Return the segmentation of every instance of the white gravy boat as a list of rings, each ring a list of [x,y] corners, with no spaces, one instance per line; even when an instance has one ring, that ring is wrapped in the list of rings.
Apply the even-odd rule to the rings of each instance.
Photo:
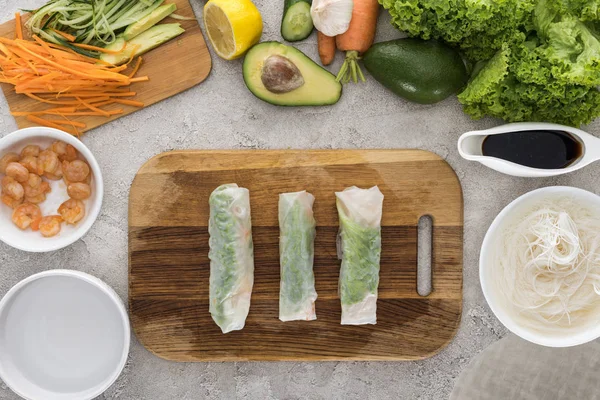
[[[526,122],[508,124],[485,130],[467,132],[460,137],[458,143],[458,151],[465,160],[475,161],[504,174],[520,177],[547,177],[565,174],[578,170],[600,159],[600,139],[576,128],[556,124],[544,123],[530,123]],[[568,133],[581,142],[582,146],[582,155],[566,168],[554,169],[540,169],[525,166],[508,161],[499,158],[484,156],[482,152],[483,141],[487,136],[513,132],[534,131],[540,130],[562,131]]]

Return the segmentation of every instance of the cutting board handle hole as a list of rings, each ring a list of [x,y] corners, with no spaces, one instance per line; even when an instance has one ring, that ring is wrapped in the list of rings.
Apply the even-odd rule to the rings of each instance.
[[[420,296],[428,296],[432,291],[432,256],[433,234],[433,221],[430,215],[424,215],[419,220],[418,226],[417,253],[417,291]]]

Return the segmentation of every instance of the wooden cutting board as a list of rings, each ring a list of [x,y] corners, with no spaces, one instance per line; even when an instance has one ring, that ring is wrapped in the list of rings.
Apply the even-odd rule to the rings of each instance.
[[[197,20],[178,20],[167,18],[160,23],[180,23],[185,30],[183,34],[167,43],[143,55],[143,64],[139,71],[137,76],[148,76],[150,81],[131,84],[131,90],[138,93],[133,99],[143,102],[145,106],[149,106],[167,98],[182,92],[200,83],[206,79],[211,69],[211,58]],[[14,92],[12,85],[1,84],[5,96],[11,111],[38,111],[47,109],[48,105],[41,104],[25,96]],[[135,112],[140,108],[124,105],[106,106],[107,110],[120,108],[124,110],[123,114],[113,116],[109,118],[96,116],[73,117],[73,120],[85,123],[87,127],[84,131],[92,129],[118,118]],[[188,0],[170,0],[165,3],[174,3],[178,6],[176,13],[185,17],[196,18]],[[15,20],[0,25],[0,36],[14,39],[15,31]],[[23,128],[36,125],[23,117],[15,117],[18,127]]]
[[[448,344],[458,328],[462,309],[463,203],[461,186],[452,168],[436,154],[417,150],[328,150],[322,151],[278,150],[274,151],[178,151],[160,154],[146,163],[137,174],[131,187],[129,209],[129,307],[134,331],[142,344],[159,357],[175,361],[297,360],[413,360],[431,356]],[[235,183],[250,190],[255,260],[255,280],[250,311],[244,330],[223,335],[209,314],[208,199],[214,188],[225,183]],[[341,307],[337,291],[340,262],[335,251],[338,222],[334,192],[353,185],[367,187],[378,185],[385,196],[383,209],[381,270],[376,325],[340,326]],[[316,321],[280,322],[277,316],[280,280],[278,238],[278,194],[304,189],[316,196],[314,211],[317,224],[314,267],[317,293]],[[427,298],[417,294],[417,223],[423,214],[433,217],[433,291]]]

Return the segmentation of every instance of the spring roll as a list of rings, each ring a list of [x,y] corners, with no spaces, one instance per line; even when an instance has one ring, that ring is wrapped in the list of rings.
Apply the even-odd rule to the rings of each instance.
[[[211,315],[216,324],[220,327],[223,333],[243,329],[249,310],[254,278],[254,265],[249,192],[246,188],[241,188],[236,184],[226,184],[219,187],[212,192],[209,200],[210,210],[209,231],[210,285],[209,290]]]
[[[315,286],[313,269],[314,251],[314,242],[316,231],[312,207],[314,202],[314,196],[306,191],[280,194],[279,201],[280,249],[280,269],[281,279],[280,286],[279,319],[283,321],[304,320],[316,320],[315,303],[317,296]]]
[[[350,325],[376,324],[376,307],[379,279],[381,244],[381,226],[383,195],[377,186],[367,189],[362,189],[355,187],[346,188],[343,192],[336,192],[336,202],[339,216],[340,228],[338,239],[338,253],[342,261],[339,280],[339,293],[341,301],[342,311],[341,324]]]

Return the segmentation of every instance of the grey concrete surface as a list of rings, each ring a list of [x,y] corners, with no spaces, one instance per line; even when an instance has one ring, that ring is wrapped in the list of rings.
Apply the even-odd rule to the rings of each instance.
[[[133,337],[129,361],[123,375],[100,399],[125,399],[129,400],[176,399],[447,399],[457,377],[473,356],[508,333],[488,309],[479,285],[477,260],[484,235],[495,215],[514,198],[532,189],[555,184],[572,185],[599,193],[600,163],[561,178],[528,180],[504,176],[480,165],[461,160],[455,148],[461,132],[500,124],[494,120],[471,121],[454,98],[432,106],[411,104],[393,95],[371,78],[365,84],[345,86],[341,101],[333,107],[297,108],[274,107],[257,99],[244,87],[240,61],[224,61],[213,55],[213,71],[204,83],[184,93],[87,133],[83,140],[95,155],[103,171],[105,182],[105,198],[101,215],[87,236],[68,248],[48,254],[27,254],[0,243],[0,296],[20,280],[34,273],[55,268],[67,268],[88,272],[108,282],[125,301],[127,297],[127,207],[129,188],[136,172],[145,160],[158,153],[173,149],[338,148],[418,148],[432,151],[444,157],[456,170],[463,186],[465,203],[464,310],[459,331],[454,341],[438,355],[420,362],[236,363],[209,363],[181,364],[164,361],[150,354]],[[282,0],[255,0],[265,20],[263,40],[280,40],[279,29]],[[18,8],[32,8],[42,4],[43,0],[0,0],[0,20],[7,21]],[[3,97],[0,101],[0,137],[14,130],[16,126]],[[401,36],[389,23],[388,14],[382,11],[378,27],[377,42]],[[313,58],[317,59],[315,34],[296,46]],[[12,400],[18,397],[0,382],[0,399]],[[191,0],[197,16],[201,17],[204,0]],[[343,57],[339,53],[330,70],[338,71]],[[600,132],[600,122],[586,128],[593,133]]]

